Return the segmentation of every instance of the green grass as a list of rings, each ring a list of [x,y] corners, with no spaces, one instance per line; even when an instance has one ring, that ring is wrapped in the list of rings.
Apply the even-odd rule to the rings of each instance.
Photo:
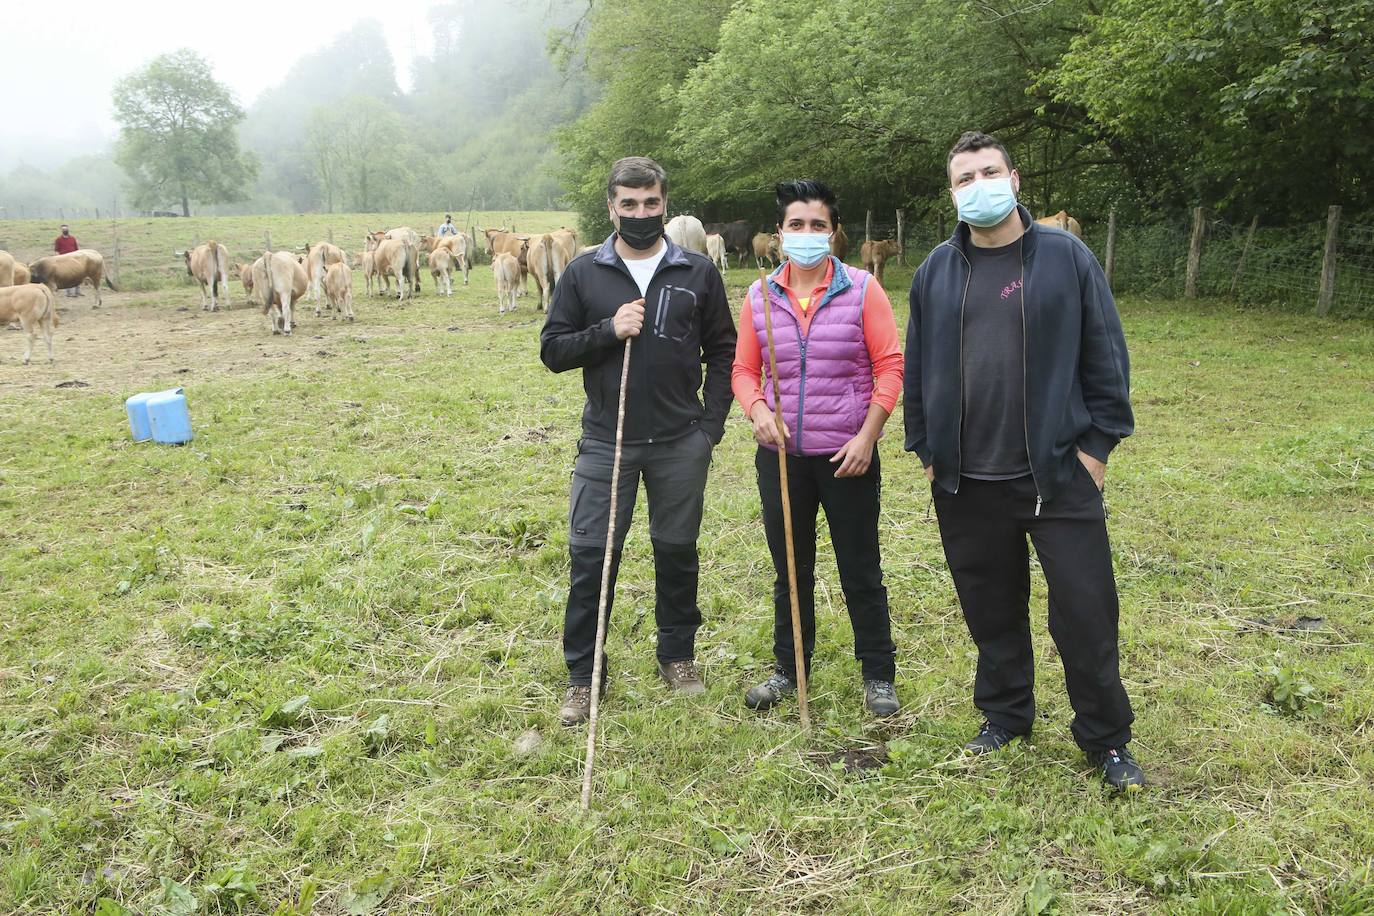
[[[1239,310],[1222,303],[1125,300],[1139,432],[1114,455],[1107,495],[1121,591],[1123,670],[1138,715],[1135,747],[1154,785],[1127,799],[1109,797],[1077,753],[1037,579],[1034,618],[1043,716],[1033,742],[992,760],[963,760],[954,749],[976,729],[970,698],[973,660],[916,460],[900,452],[900,422],[884,440],[884,517],[881,525],[905,714],[889,726],[869,722],[828,543],[823,542],[811,737],[799,734],[794,709],[761,716],[746,711],[741,692],[766,672],[771,636],[771,576],[754,483],[748,425],[735,413],[715,454],[702,536],[704,625],[698,645],[708,696],[683,703],[665,698],[653,662],[652,567],[642,502],[629,540],[609,645],[617,675],[604,708],[593,814],[577,811],[584,733],[555,722],[564,675],[559,638],[566,590],[566,497],[582,408],[578,374],[548,374],[537,361],[538,320],[528,298],[512,320],[497,321],[489,269],[450,302],[432,296],[400,309],[360,297],[356,325],[305,317],[291,340],[269,339],[262,318],[246,309],[196,319],[224,329],[226,348],[253,359],[179,375],[172,360],[140,362],[112,339],[109,359],[147,367],[130,371],[133,388],[97,381],[88,390],[51,388],[90,367],[65,364],[60,336],[57,369],[16,365],[18,335],[0,336],[0,912],[269,912],[314,893],[316,912],[976,912],[1365,913],[1374,910],[1374,331],[1367,325]],[[134,391],[185,383],[197,434],[180,449],[129,441],[121,399]],[[146,299],[167,317],[113,303],[101,317],[168,323],[197,293],[183,288]],[[97,318],[80,308],[59,330],[86,337]],[[907,269],[887,279],[904,325]],[[532,754],[515,751],[515,741],[530,729],[543,738]],[[730,271],[736,303],[752,273]],[[1297,617],[1322,618],[1313,629],[1292,629]]]

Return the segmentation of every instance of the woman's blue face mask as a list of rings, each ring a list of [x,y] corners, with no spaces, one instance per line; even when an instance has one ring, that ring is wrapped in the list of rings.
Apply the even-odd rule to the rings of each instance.
[[[788,258],[802,268],[814,267],[830,254],[830,234],[806,232],[791,232],[783,231],[781,235],[781,250]]]

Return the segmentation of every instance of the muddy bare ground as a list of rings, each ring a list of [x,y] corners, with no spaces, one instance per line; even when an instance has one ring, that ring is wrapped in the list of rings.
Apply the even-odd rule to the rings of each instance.
[[[41,335],[35,344],[32,364],[22,365],[24,334],[0,327],[0,400],[19,393],[54,388],[66,382],[86,382],[79,387],[126,396],[154,385],[178,384],[183,380],[249,375],[287,364],[323,358],[333,338],[395,337],[399,332],[398,323],[374,324],[362,313],[395,306],[365,300],[358,303],[359,321],[349,324],[332,319],[327,311],[317,320],[311,306],[297,308],[297,328],[290,338],[272,335],[260,308],[245,304],[239,292],[227,310],[202,312],[197,291],[173,290],[154,293],[104,293],[102,308],[93,308],[95,299],[88,287],[83,298],[69,299],[59,294],[60,324],[54,334],[54,364],[48,364]]]

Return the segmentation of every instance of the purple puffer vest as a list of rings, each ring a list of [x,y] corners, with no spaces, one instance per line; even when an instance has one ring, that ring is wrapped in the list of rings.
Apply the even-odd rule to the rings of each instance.
[[[769,276],[768,302],[771,313],[784,421],[790,432],[788,453],[802,455],[832,455],[858,432],[866,418],[874,387],[873,370],[864,336],[862,307],[869,273],[847,265],[832,257],[834,268],[832,282],[819,303],[810,306],[811,318],[806,336],[802,337],[801,324],[784,290]],[[769,366],[765,318],[756,281],[749,290],[753,323],[762,356],[763,390],[769,409],[776,411]]]

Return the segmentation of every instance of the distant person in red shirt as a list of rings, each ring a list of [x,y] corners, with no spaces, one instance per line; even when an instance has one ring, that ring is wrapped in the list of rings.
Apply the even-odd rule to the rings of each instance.
[[[54,240],[54,251],[59,255],[77,251],[80,247],[75,237],[71,235],[68,225],[62,225],[60,235]],[[66,290],[67,297],[79,296],[83,295],[78,287]]]

